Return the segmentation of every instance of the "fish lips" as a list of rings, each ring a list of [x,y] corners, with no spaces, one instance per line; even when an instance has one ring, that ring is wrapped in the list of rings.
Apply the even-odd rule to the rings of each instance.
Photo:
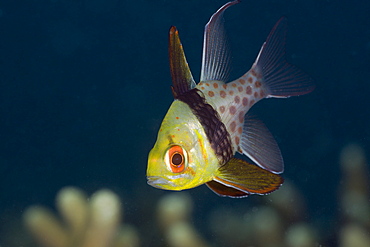
[[[147,179],[147,183],[151,186],[162,189],[167,186],[174,186],[176,185],[172,182],[168,180],[158,176],[148,176]]]
[[[185,174],[180,174],[178,175],[171,176],[168,178],[164,178],[160,176],[147,176],[147,183],[151,186],[155,187],[156,188],[170,190],[182,190],[181,186],[178,184],[174,182],[176,179],[186,178],[188,176]]]

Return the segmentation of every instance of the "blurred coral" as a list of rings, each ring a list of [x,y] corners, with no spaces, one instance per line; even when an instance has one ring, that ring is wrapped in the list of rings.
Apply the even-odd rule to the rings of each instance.
[[[342,170],[342,178],[343,176],[342,187],[340,193],[341,201],[341,205],[343,212],[343,216],[346,221],[354,221],[362,224],[370,228],[370,207],[369,194],[370,196],[369,172],[364,151],[358,144],[351,144],[343,148],[340,157],[340,163]]]
[[[56,204],[62,219],[60,220],[49,210],[41,206],[33,206],[27,209],[24,215],[24,220],[25,224],[40,245],[46,247],[107,247],[130,246],[134,247],[139,245],[139,240],[136,232],[133,227],[127,226],[119,227],[121,216],[121,204],[118,196],[108,190],[101,190],[96,192],[89,200],[83,192],[75,188],[69,187],[61,190],[57,196]]]
[[[300,247],[319,246],[319,239],[312,224],[304,222],[305,208],[306,207],[302,196],[297,189],[293,188],[292,184],[288,181],[277,191],[264,197],[265,205],[254,206],[253,208],[240,209],[232,210],[223,208],[217,209],[211,213],[210,223],[213,234],[220,236],[219,241],[221,246],[226,242],[231,246],[238,247],[246,246],[263,247]],[[291,215],[288,214],[291,209]]]
[[[158,219],[166,240],[167,244],[172,247],[205,247],[210,246],[202,238],[191,223],[190,224],[190,219],[193,207],[192,201],[189,195],[185,192],[181,192],[177,193],[172,193],[163,197],[159,202],[157,207],[158,213]]]
[[[343,180],[340,192],[340,199],[342,216],[344,223],[339,233],[339,242],[341,247],[361,247],[370,246],[370,200],[369,198],[370,194],[369,171],[365,153],[362,147],[357,144],[349,144],[343,148],[340,157],[340,162]]]
[[[339,191],[339,217],[327,218],[329,229],[324,229],[320,220],[309,218],[309,211],[303,194],[288,180],[281,189],[269,195],[262,197],[252,197],[246,200],[233,201],[234,205],[230,206],[224,203],[220,205],[213,205],[208,208],[202,219],[193,218],[194,203],[190,195],[186,192],[176,192],[166,193],[157,201],[157,210],[153,213],[146,215],[144,225],[140,225],[140,229],[146,238],[140,239],[135,228],[127,224],[120,226],[122,215],[121,203],[117,195],[108,190],[101,190],[92,195],[90,199],[79,189],[69,187],[61,190],[57,196],[56,203],[60,216],[56,216],[49,210],[41,206],[31,206],[23,215],[24,223],[41,247],[113,247],[138,246],[146,242],[151,246],[188,247],[226,246],[241,247],[247,246],[262,247],[308,247],[315,246],[364,247],[370,246],[370,187],[368,166],[363,148],[356,144],[350,144],[341,149],[339,162],[342,172],[342,180],[338,181]],[[145,204],[147,209],[153,212],[153,205],[147,203],[155,198],[142,200],[141,204]],[[140,202],[135,208],[141,209]]]
[[[354,223],[349,223],[351,224],[347,224],[343,227],[342,228],[340,234],[339,232],[339,237],[340,247],[369,247],[370,245],[370,240],[369,231],[367,230],[363,227],[359,225]]]

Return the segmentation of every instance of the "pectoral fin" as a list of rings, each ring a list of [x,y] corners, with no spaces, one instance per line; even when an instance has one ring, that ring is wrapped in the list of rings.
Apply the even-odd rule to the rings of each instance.
[[[280,150],[273,136],[267,128],[263,123],[263,122],[247,113],[244,119],[243,133],[242,133],[240,146],[242,153],[247,156],[260,167],[276,174],[281,174],[284,170],[284,164]]]
[[[262,195],[270,193],[274,191],[280,187],[283,182],[283,178],[278,175],[263,169],[255,165],[249,163],[240,159],[233,158],[227,163],[219,168],[217,175],[214,178],[212,182],[207,183],[208,187],[218,194],[223,196],[236,197],[244,197],[250,194],[258,194]],[[214,183],[217,182],[218,184]]]

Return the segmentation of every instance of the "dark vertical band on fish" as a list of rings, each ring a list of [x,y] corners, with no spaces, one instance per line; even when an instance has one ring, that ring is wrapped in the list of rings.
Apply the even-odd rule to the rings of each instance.
[[[178,96],[177,98],[187,104],[188,104],[194,114],[200,122],[204,129],[208,139],[212,147],[220,161],[220,164],[224,164],[233,157],[233,153],[231,141],[231,137],[227,131],[226,127],[222,122],[217,112],[211,105],[207,103],[201,91],[197,89],[193,89],[183,94]]]

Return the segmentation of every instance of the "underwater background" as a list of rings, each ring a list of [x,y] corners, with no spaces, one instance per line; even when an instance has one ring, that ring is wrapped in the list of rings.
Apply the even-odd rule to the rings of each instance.
[[[242,199],[232,199],[219,197],[204,186],[182,192],[169,192],[156,189],[146,184],[147,155],[154,143],[160,123],[173,99],[170,88],[171,82],[168,63],[167,36],[170,25],[177,25],[187,58],[195,80],[199,79],[204,26],[215,11],[227,1],[216,0],[143,0],[133,1],[111,0],[42,0],[34,1],[2,0],[0,6],[0,246],[37,246],[22,222],[22,216],[28,207],[35,204],[47,206],[56,214],[55,195],[65,186],[75,186],[89,195],[102,188],[106,188],[118,195],[124,208],[124,220],[136,229],[141,246],[172,246],[157,227],[157,206],[163,197],[185,193],[193,203],[191,223],[211,246],[237,246],[215,230],[215,215],[227,216],[236,212],[253,214],[259,207],[269,205],[273,197],[252,196]],[[286,99],[270,99],[261,101],[253,107],[252,112],[264,121],[277,140],[282,152],[285,163],[284,179],[299,192],[305,211],[299,221],[305,222],[317,232],[316,246],[339,246],[341,227],[346,221],[341,203],[346,173],[340,166],[342,150],[350,145],[355,146],[360,154],[368,155],[370,147],[370,96],[370,1],[295,0],[277,1],[243,1],[225,12],[225,23],[233,54],[230,80],[237,78],[249,69],[273,25],[282,16],[288,17],[287,60],[300,67],[315,79],[316,90],[308,95]],[[368,176],[368,163],[364,161],[364,170],[359,176]],[[369,184],[364,184],[366,198],[369,203]],[[364,226],[365,232],[369,233],[370,219]],[[243,245],[239,246],[263,246],[259,244]]]

